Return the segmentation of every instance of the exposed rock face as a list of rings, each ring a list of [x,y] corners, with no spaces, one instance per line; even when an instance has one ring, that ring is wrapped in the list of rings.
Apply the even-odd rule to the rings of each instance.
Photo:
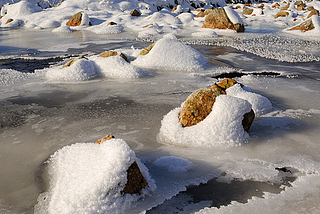
[[[201,11],[195,16],[198,17],[204,17],[205,15],[205,13]]]
[[[295,30],[299,30],[303,32],[310,31],[308,30],[313,30],[315,28],[313,24],[312,19],[310,19],[306,20],[306,21],[302,23],[297,26],[296,26],[292,28],[288,30],[290,31]]]
[[[315,9],[311,9],[313,10],[310,10],[310,12],[307,17],[308,18],[309,18],[314,15],[320,16],[319,15],[319,11]]]
[[[141,172],[139,167],[136,161],[132,163],[127,170],[127,182],[124,188],[121,192],[123,194],[140,194],[142,189],[143,189],[148,186],[148,184]],[[113,135],[107,135],[107,136],[96,141],[97,144],[103,143],[108,140],[115,138]]]
[[[154,47],[155,43],[153,43],[146,48],[140,52],[140,55],[145,55],[149,53],[153,47]]]
[[[251,108],[251,111],[245,114],[244,114],[243,118],[244,117],[242,121],[242,125],[245,131],[248,132],[250,128],[252,123],[253,123],[255,116],[254,112]]]
[[[224,91],[228,88],[234,86],[232,85],[238,84],[236,83],[238,82],[233,79],[223,79],[223,80],[216,84],[210,87],[210,89],[214,89],[218,87],[219,89]]]
[[[228,17],[224,9],[222,8],[217,8],[215,9],[214,9],[207,15],[203,24],[202,28],[222,29],[229,29],[234,30],[238,32],[244,32],[244,25],[242,24],[236,23],[232,23]]]
[[[281,6],[281,10],[288,10],[288,9],[290,5],[290,4],[289,2],[286,6],[282,7]]]
[[[275,19],[277,19],[279,17],[286,17],[290,14],[289,13],[285,11],[281,11],[279,12],[275,15]]]
[[[210,89],[198,89],[198,90],[194,92],[190,95],[189,96],[185,102],[179,115],[179,120],[183,127],[187,127],[195,125],[205,119],[212,109],[212,107],[215,101],[215,98],[220,95],[220,93],[214,90]]]
[[[78,57],[77,57],[69,61],[65,64],[64,64],[62,68],[64,68],[70,66],[76,61],[79,59],[85,58],[83,57],[85,56],[80,56]]]
[[[276,9],[274,8],[279,8],[280,7],[279,3],[276,3],[272,5],[272,8]]]
[[[105,51],[107,52],[103,52],[99,54],[99,57],[107,57],[119,55],[118,54],[118,52],[114,51]],[[127,57],[122,53],[120,53],[119,56],[123,58],[124,60],[128,61]]]
[[[83,17],[83,12],[79,12],[77,13],[70,18],[66,25],[70,27],[79,26],[81,25]],[[89,23],[90,27],[92,25],[90,21]]]
[[[137,17],[141,15],[141,13],[135,9],[133,9],[130,13],[131,16],[137,16]]]
[[[243,10],[242,14],[245,15],[251,15],[253,13],[253,9],[246,7],[244,7]]]

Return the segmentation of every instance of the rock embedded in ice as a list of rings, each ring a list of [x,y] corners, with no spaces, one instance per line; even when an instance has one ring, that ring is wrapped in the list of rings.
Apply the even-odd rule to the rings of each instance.
[[[202,28],[223,29],[229,29],[234,30],[237,32],[244,32],[245,28],[243,22],[237,13],[232,10],[232,9],[228,7],[220,8],[213,9],[205,18]]]
[[[128,60],[126,56],[124,55],[126,54],[121,53],[119,54],[118,52],[114,51],[105,51],[107,52],[103,52],[99,54],[99,57],[107,57],[119,55],[121,57],[126,61],[128,62]]]
[[[179,115],[179,120],[183,127],[189,127],[195,125],[200,122],[204,120],[212,110],[212,107],[215,101],[216,97],[220,95],[220,93],[214,90],[208,89],[198,89],[190,95],[189,95],[187,99],[184,103],[181,111]]]
[[[279,18],[280,17],[285,17],[289,16],[289,12],[285,11],[281,11],[279,12],[275,15],[275,19]]]
[[[70,27],[78,26],[82,25],[83,26],[92,25],[87,14],[86,13],[82,11],[83,12],[79,12],[72,16],[69,20],[66,25]]]
[[[131,17],[132,16],[136,16],[137,17],[141,15],[141,14],[138,10],[134,9],[130,12]]]

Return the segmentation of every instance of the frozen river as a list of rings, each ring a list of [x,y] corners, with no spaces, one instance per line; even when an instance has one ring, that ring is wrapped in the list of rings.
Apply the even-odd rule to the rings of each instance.
[[[149,213],[192,213],[204,208],[226,206],[219,210],[210,210],[214,212],[231,213],[236,211],[242,213],[252,213],[259,208],[260,213],[267,213],[273,210],[277,213],[300,212],[320,212],[320,191],[320,81],[319,42],[291,37],[266,35],[233,36],[208,40],[192,40],[186,37],[181,40],[202,53],[210,63],[205,70],[192,73],[154,69],[148,69],[149,76],[139,79],[98,79],[80,82],[50,82],[46,80],[43,68],[62,63],[72,57],[84,54],[98,54],[107,50],[120,49],[142,49],[151,43],[136,40],[126,33],[110,36],[98,35],[87,32],[77,32],[70,34],[54,34],[49,31],[4,30],[0,28],[0,207],[0,213],[32,213],[40,193],[48,190],[48,180],[45,161],[57,150],[64,146],[80,142],[93,142],[109,133],[125,140],[147,166],[158,187],[157,192],[147,198],[132,212],[137,213],[155,206]],[[246,144],[239,147],[224,149],[212,149],[190,148],[159,144],[157,138],[163,116],[173,109],[180,106],[190,93],[197,89],[210,86],[221,78],[230,76],[270,100],[274,111],[256,118],[249,132],[250,138]],[[152,164],[155,158],[171,155],[187,159],[195,165],[191,172],[173,173],[158,168]],[[209,180],[207,184],[193,185]],[[272,40],[278,40],[278,44],[271,43]]]

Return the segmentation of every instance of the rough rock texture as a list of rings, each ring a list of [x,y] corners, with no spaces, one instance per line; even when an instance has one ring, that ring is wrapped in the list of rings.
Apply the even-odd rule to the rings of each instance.
[[[144,177],[143,176],[138,165],[136,161],[132,163],[127,170],[127,182],[124,188],[121,192],[123,194],[140,194],[142,189],[148,186],[148,184]],[[103,143],[108,140],[115,138],[113,135],[108,135],[96,141],[97,144]]]
[[[79,12],[77,13],[70,18],[66,25],[70,27],[79,26],[81,25],[82,20],[83,12]],[[89,23],[90,27],[92,25],[90,21]]]
[[[206,14],[204,12],[200,11],[196,16],[197,17],[204,17]]]
[[[309,15],[308,13],[307,19],[314,15],[320,16],[319,15],[319,11],[315,9],[312,10],[311,9]]]
[[[214,90],[210,89],[199,89],[190,95],[189,95],[183,106],[181,111],[179,115],[179,120],[183,127],[187,127],[195,125],[205,119],[212,109],[212,107],[215,101],[215,98],[220,95],[220,93]]]
[[[70,66],[76,61],[79,59],[85,58],[83,57],[85,56],[81,56],[77,57],[71,60],[64,64],[62,68],[64,68]]]
[[[285,11],[281,11],[279,12],[275,15],[275,19],[277,19],[279,17],[286,17],[290,14],[289,13]]]
[[[235,24],[231,22],[223,8],[215,8],[217,9],[213,9],[205,18],[202,28],[222,29],[229,29],[234,30],[238,32],[244,32],[244,26],[243,24],[235,23]]]
[[[140,55],[145,55],[149,53],[153,47],[154,47],[155,43],[153,43],[146,48],[140,52]]]
[[[243,10],[242,14],[245,15],[251,15],[253,13],[253,9],[246,7],[244,7]]]
[[[209,88],[213,90],[214,90],[221,94],[226,94],[226,91],[222,88],[216,84],[214,84],[214,85]]]
[[[288,30],[290,31],[295,30],[299,30],[303,32],[310,31],[308,30],[313,30],[315,28],[313,24],[312,19],[309,19],[304,22]]]
[[[251,108],[251,111],[245,114],[244,114],[243,118],[244,117],[242,121],[242,125],[245,131],[248,132],[250,128],[252,123],[253,123],[255,116],[254,112]]]
[[[225,90],[230,87],[238,83],[235,80],[231,79],[224,79],[218,83],[213,85],[213,86],[210,87],[210,89],[214,90],[220,93],[221,94],[226,94],[226,91]]]
[[[130,13],[131,16],[137,16],[137,17],[141,15],[141,13],[135,9],[133,9]]]
[[[118,54],[118,52],[114,51],[105,51],[107,52],[103,52],[99,54],[99,57],[107,57],[119,55]],[[127,57],[122,53],[120,53],[119,56],[123,58],[124,60],[128,61]]]
[[[281,10],[288,10],[288,9],[290,5],[290,4],[289,2],[286,6],[282,7],[281,6]]]

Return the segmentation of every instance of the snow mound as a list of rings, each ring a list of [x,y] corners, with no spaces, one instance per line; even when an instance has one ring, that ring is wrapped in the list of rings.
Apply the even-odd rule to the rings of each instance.
[[[251,92],[249,92],[241,88],[242,87],[238,84],[235,85],[231,87],[226,90],[226,93],[231,96],[241,98],[246,100],[251,104],[256,116],[259,116],[267,113],[271,111],[272,111],[272,105],[270,101],[265,97],[261,95]]]
[[[90,27],[92,28],[88,29],[97,34],[117,34],[123,32],[123,27],[120,25],[108,25],[108,23],[103,23],[101,24],[96,26]]]
[[[89,143],[79,143],[64,147],[56,152],[50,157],[49,162],[50,189],[44,198],[41,194],[38,200],[40,202],[36,206],[36,213],[116,213],[127,213],[129,208],[134,207],[137,201],[148,194],[156,188],[154,181],[150,178],[149,173],[145,166],[136,158],[135,154],[127,144],[126,142],[120,139],[112,139],[107,142],[101,144]],[[136,160],[142,173],[150,186],[141,191],[141,195],[136,194],[132,195],[128,194],[122,195],[121,193],[127,182],[127,170],[131,164]]]
[[[161,69],[162,68],[170,70],[177,70],[194,71],[199,70],[204,68],[204,66],[207,62],[203,55],[193,48],[173,39],[167,38],[163,38],[158,40],[154,46],[148,54],[144,55],[139,55],[136,60],[133,61],[132,64],[140,67],[151,68],[157,68]]]
[[[72,65],[64,68],[59,67],[49,68],[46,74],[46,78],[50,81],[80,81],[89,80],[94,78],[97,76],[96,69],[94,63],[86,59],[80,59],[75,61]]]
[[[228,17],[233,24],[244,24],[243,20],[240,17],[237,12],[236,12],[229,6],[225,6],[224,9]]]
[[[121,57],[117,55],[118,56],[114,56],[103,58],[105,57],[94,56],[90,57],[90,60],[94,61],[96,65],[97,69],[97,70],[101,75],[105,77],[116,78],[138,78],[143,77],[148,75],[148,73],[140,68],[137,67],[127,62]]]
[[[191,36],[194,37],[205,38],[209,38],[218,37],[218,34],[212,29],[206,28],[202,28],[204,29],[199,29],[199,31],[197,32],[192,33]]]
[[[157,158],[153,163],[153,165],[164,168],[171,172],[184,172],[192,168],[193,164],[193,163],[183,158],[181,158],[173,156],[165,156],[163,157]]]
[[[245,132],[242,126],[243,115],[251,110],[251,104],[247,101],[243,99],[234,97],[227,95],[219,95],[216,99],[211,112],[204,120],[194,126],[186,127],[182,127],[178,117],[182,108],[180,107],[171,111],[165,116],[161,122],[161,128],[158,137],[159,143],[172,144],[190,147],[218,147],[225,148],[242,145],[249,136],[247,132]]]
[[[61,26],[52,30],[53,33],[72,33],[73,31],[69,26],[65,25],[61,25]]]

